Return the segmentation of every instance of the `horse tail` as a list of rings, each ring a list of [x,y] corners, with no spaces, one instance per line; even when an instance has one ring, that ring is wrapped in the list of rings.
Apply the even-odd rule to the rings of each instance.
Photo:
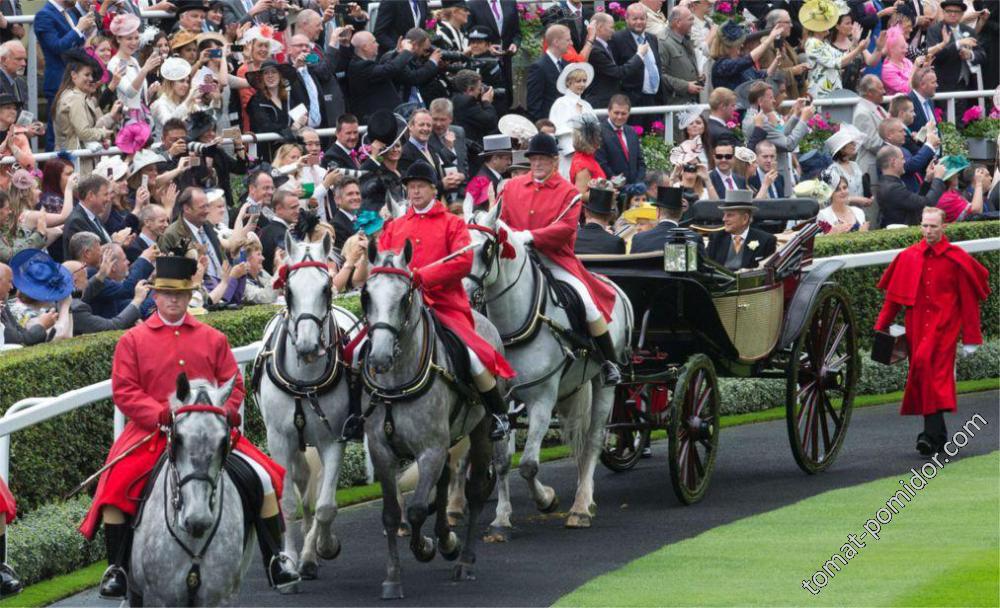
[[[591,383],[584,384],[574,393],[566,399],[567,407],[560,414],[560,426],[563,442],[570,446],[573,455],[578,456],[585,453],[588,435],[590,431],[592,399],[590,397]]]

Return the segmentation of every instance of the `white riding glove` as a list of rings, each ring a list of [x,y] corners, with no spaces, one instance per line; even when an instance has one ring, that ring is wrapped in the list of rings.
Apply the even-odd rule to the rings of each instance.
[[[523,246],[530,244],[533,240],[533,236],[531,232],[527,230],[520,231],[511,231],[509,235],[510,240],[515,241],[519,243]]]
[[[973,355],[978,349],[978,345],[962,344],[962,356],[967,357]]]

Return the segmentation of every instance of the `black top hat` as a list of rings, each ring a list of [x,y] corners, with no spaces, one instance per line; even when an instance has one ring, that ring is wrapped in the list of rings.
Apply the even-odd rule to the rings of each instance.
[[[462,9],[468,11],[470,10],[465,0],[442,0],[442,8],[457,8]]]
[[[181,0],[176,3],[176,15],[179,16],[183,13],[193,10],[200,10],[207,11],[209,7],[208,3],[203,0]]]
[[[102,76],[105,71],[97,59],[96,59],[86,52],[83,48],[77,47],[68,50],[62,53],[61,58],[70,66],[74,64],[91,67],[93,72],[93,78],[98,81]]]
[[[495,40],[491,30],[488,26],[482,25],[478,25],[473,27],[472,27],[467,37],[469,42],[481,41],[485,41],[489,42]]]
[[[395,145],[402,136],[407,132],[406,121],[401,117],[388,110],[382,110],[374,111],[369,117],[367,130],[365,134],[365,141],[368,142],[377,140],[390,148]]]
[[[6,93],[0,93],[0,106],[15,105],[19,109],[23,107],[23,103],[14,96],[10,94]]]
[[[216,122],[214,117],[209,112],[201,111],[190,113],[186,122],[187,132],[187,136],[192,140],[196,140],[209,130],[216,128]]]
[[[404,185],[411,181],[417,180],[424,181],[436,186],[438,181],[438,177],[434,168],[422,160],[418,160],[410,166],[401,180]]]
[[[155,259],[156,276],[153,283],[152,288],[158,291],[187,291],[198,287],[192,280],[197,270],[197,262],[191,258],[174,255],[161,255]]]
[[[591,187],[589,191],[588,201],[583,205],[585,209],[596,214],[608,215],[614,212],[614,194],[613,190],[598,189]]]
[[[559,149],[555,138],[549,134],[540,132],[531,138],[526,154],[529,158],[534,155],[559,156]]]
[[[262,83],[263,72],[268,69],[273,69],[277,70],[283,79],[290,82],[295,80],[296,75],[295,68],[289,64],[276,62],[272,59],[268,59],[261,63],[260,69],[246,73],[246,79],[254,89],[261,91],[265,89]]]
[[[664,187],[662,186],[657,189],[657,198],[653,203],[654,206],[678,211],[683,209],[683,192],[681,188],[675,187]]]

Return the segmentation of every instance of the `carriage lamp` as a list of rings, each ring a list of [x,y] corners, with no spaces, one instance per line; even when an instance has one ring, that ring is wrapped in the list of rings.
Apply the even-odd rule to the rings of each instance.
[[[685,229],[673,229],[668,233],[664,248],[664,272],[693,272],[698,270],[698,259],[697,234]]]

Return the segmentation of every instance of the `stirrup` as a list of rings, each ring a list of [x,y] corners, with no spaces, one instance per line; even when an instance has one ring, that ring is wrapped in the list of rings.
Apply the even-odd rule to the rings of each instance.
[[[605,386],[612,386],[620,384],[622,380],[620,371],[618,367],[613,361],[605,360],[601,365],[601,370]]]
[[[122,567],[113,564],[108,566],[103,575],[99,587],[99,596],[103,599],[118,600],[126,598],[128,593],[128,576]],[[108,584],[121,585],[120,592],[112,589],[108,589]]]
[[[507,437],[510,431],[510,423],[507,415],[494,413],[492,416],[491,427],[489,436],[492,441],[500,441]]]
[[[267,577],[270,586],[280,591],[297,584],[301,581],[301,577],[294,568],[291,558],[283,553],[273,555],[267,569]]]

